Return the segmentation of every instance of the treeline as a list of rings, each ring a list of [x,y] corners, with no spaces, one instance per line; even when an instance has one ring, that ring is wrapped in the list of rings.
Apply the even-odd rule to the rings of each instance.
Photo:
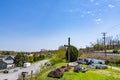
[[[9,51],[0,51],[0,55],[17,55],[15,54],[19,53],[21,52]],[[26,53],[25,51],[24,53]]]
[[[16,67],[22,67],[24,63],[28,62],[32,63],[42,60],[46,58],[50,58],[55,54],[57,54],[58,50],[47,50],[49,51],[45,50],[40,50],[42,51],[34,52],[23,52],[9,51],[0,51],[0,55],[3,56],[8,56],[9,55],[14,57],[14,63]]]
[[[23,52],[11,51],[0,51],[0,55],[16,55],[21,53],[22,54],[29,54],[27,55],[31,54],[35,54],[35,53],[39,54],[43,53],[47,53],[47,51],[43,51],[33,52]]]
[[[106,37],[105,40],[106,49],[109,50],[116,50],[120,49],[120,35],[116,35],[115,37],[111,36]],[[102,37],[101,39],[97,39],[97,43],[94,45],[94,49],[97,50],[103,50],[104,48],[104,41]]]
[[[104,51],[106,47],[106,50],[107,52],[120,53],[120,35],[116,35],[115,37],[111,36],[106,36],[105,39],[105,47],[104,44],[104,40],[102,36],[101,38],[96,40],[96,42],[90,42],[90,46],[86,46],[86,48],[80,48],[79,51],[81,53],[92,53],[96,51]]]
[[[14,64],[18,67],[24,66],[22,65],[27,62],[28,62],[32,63],[43,59],[45,58],[45,55],[40,55],[36,53],[32,55],[24,54],[21,53],[17,54],[14,58]]]

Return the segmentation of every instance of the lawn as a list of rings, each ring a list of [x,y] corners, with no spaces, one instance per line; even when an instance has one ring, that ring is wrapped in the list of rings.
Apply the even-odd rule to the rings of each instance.
[[[113,50],[107,50],[107,52],[113,52]],[[120,49],[118,51],[120,54]]]
[[[40,76],[39,76],[37,80],[120,80],[120,75],[119,77],[120,73],[120,72],[115,70],[110,69],[102,70],[93,69],[86,72],[87,73],[78,72],[80,73],[73,72],[73,69],[70,70],[72,71],[66,72],[65,72],[63,77],[59,79],[47,77],[47,75],[51,70],[50,71],[49,69],[45,72]],[[60,63],[62,64],[58,64],[54,65],[54,67],[63,66],[61,65],[66,65],[66,63]]]

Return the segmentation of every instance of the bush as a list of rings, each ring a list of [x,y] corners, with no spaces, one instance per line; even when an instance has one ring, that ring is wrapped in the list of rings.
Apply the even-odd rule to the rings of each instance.
[[[115,59],[115,64],[120,64],[120,57],[116,58]]]
[[[78,51],[76,47],[72,46],[69,47],[70,51],[70,62],[73,62],[77,60],[78,56]],[[67,48],[66,55],[66,60],[68,60],[68,50]]]
[[[107,59],[105,62],[105,64],[110,64],[110,61]]]
[[[119,65],[120,63],[120,57],[111,57],[113,58],[108,58],[105,62],[106,64],[115,65]]]
[[[50,61],[52,65],[55,65],[57,63],[62,62],[62,59],[55,57],[53,57]]]
[[[118,53],[118,50],[113,50],[113,53]]]
[[[65,50],[59,50],[52,58],[50,61],[52,65],[57,64],[55,63],[65,62]]]

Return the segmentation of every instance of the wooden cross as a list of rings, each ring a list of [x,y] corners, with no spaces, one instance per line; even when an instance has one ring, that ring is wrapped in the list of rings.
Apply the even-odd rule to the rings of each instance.
[[[68,48],[68,62],[70,62],[70,36],[68,39],[68,45],[63,45]]]

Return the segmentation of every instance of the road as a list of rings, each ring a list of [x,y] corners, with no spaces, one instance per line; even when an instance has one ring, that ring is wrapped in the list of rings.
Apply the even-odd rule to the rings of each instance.
[[[106,55],[107,53],[107,56],[120,56],[120,54],[116,53],[108,53],[107,51]],[[104,52],[94,52],[96,53],[92,53],[92,55],[98,55],[96,56],[100,55],[103,55],[104,57],[105,53]]]
[[[120,54],[111,53],[110,55],[110,53],[106,55],[111,56],[120,56]]]
[[[43,60],[38,62],[34,64],[33,64],[27,68],[24,68],[20,69],[16,72],[14,72],[6,74],[0,73],[0,80],[6,80],[4,79],[11,80],[17,80],[19,76],[21,73],[22,72],[28,72],[28,74],[31,74],[32,69],[33,70],[33,74],[36,72],[40,71],[40,65],[42,65],[49,60]]]

